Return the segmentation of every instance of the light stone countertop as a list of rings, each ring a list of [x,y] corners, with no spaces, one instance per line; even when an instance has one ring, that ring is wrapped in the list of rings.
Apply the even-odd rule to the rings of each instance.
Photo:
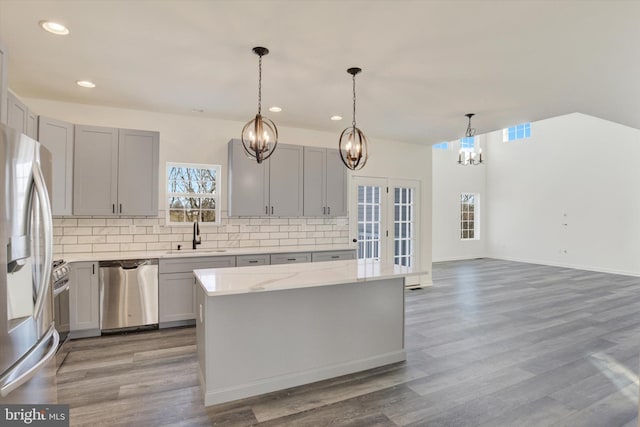
[[[351,250],[355,250],[355,247],[348,245],[303,245],[301,246],[283,246],[236,248],[215,249],[199,248],[195,250],[189,248],[180,250],[150,251],[104,252],[88,253],[75,253],[55,254],[54,259],[63,259],[68,262],[95,261],[139,259],[152,259],[192,257],[227,256],[245,255],[272,254],[295,252],[317,252]]]
[[[333,285],[404,277],[428,273],[418,267],[404,267],[378,261],[364,260],[344,260],[313,263],[304,263],[206,269],[193,270],[198,282],[208,296],[218,296],[266,291],[284,290]]]

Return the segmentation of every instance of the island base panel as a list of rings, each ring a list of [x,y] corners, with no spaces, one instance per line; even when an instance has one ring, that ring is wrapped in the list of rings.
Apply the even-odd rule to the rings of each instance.
[[[406,360],[404,345],[404,278],[383,279],[384,280],[275,291],[216,296],[207,296],[200,286],[197,292],[197,343],[201,385],[207,406],[296,386]]]

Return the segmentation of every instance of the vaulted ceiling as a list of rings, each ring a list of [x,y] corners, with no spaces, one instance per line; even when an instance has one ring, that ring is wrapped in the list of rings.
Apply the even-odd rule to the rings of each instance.
[[[370,137],[421,143],[434,143],[461,137],[466,126],[465,112],[476,113],[473,124],[480,134],[526,121],[538,120],[573,112],[581,112],[640,129],[640,24],[640,1],[525,1],[498,1],[308,0],[300,1],[112,0],[71,1],[0,0],[0,39],[9,52],[9,85],[19,96],[248,121],[257,110],[257,57],[250,52],[253,46],[267,46],[271,52],[263,61],[263,106],[281,106],[282,113],[265,113],[279,125],[337,132],[351,123],[351,77],[345,70],[354,65],[364,69],[357,79],[357,123]],[[62,37],[44,32],[37,23],[45,19],[60,21],[69,27],[72,34]],[[74,85],[78,79],[94,80],[98,87],[88,90]],[[342,122],[329,121],[330,115],[343,115]]]

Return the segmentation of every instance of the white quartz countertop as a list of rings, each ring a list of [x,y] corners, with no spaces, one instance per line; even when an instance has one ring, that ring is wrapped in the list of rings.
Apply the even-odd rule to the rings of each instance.
[[[404,277],[423,274],[428,272],[417,267],[410,268],[368,260],[344,260],[313,263],[303,263],[207,269],[194,270],[197,280],[208,296],[218,296],[266,291],[282,290],[343,284]]]
[[[68,262],[93,261],[140,259],[152,259],[194,257],[223,256],[229,256],[259,254],[272,254],[296,252],[317,252],[351,250],[355,250],[355,247],[348,245],[304,245],[302,246],[280,246],[240,248],[231,248],[217,249],[199,248],[195,250],[184,248],[180,250],[152,251],[105,252],[85,253],[73,253],[57,254],[55,258],[61,258]]]

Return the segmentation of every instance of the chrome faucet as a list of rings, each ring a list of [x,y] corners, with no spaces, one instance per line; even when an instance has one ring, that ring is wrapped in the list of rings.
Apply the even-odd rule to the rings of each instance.
[[[201,240],[200,233],[199,224],[197,220],[195,220],[193,226],[193,234],[192,249],[195,250],[197,245],[201,245]]]

